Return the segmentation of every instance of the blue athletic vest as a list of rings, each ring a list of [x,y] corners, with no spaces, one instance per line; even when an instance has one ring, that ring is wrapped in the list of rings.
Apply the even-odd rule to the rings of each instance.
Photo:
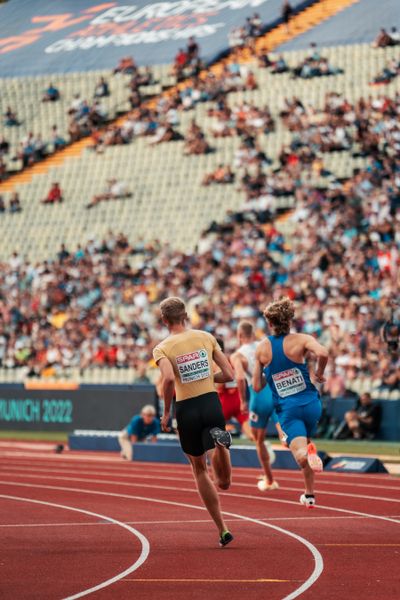
[[[268,336],[272,349],[272,358],[271,362],[264,370],[265,376],[272,391],[275,407],[281,411],[294,406],[302,406],[319,399],[319,393],[311,381],[308,369],[306,363],[297,363],[289,359],[284,353],[283,346],[284,336]]]

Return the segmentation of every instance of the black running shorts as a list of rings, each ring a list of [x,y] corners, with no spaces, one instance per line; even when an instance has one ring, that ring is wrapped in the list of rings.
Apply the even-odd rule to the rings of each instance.
[[[195,397],[176,402],[176,418],[180,441],[183,451],[187,454],[194,456],[200,456],[208,450],[213,449],[215,445],[210,433],[210,429],[217,427],[225,430],[225,422],[220,401],[217,392],[210,392]]]

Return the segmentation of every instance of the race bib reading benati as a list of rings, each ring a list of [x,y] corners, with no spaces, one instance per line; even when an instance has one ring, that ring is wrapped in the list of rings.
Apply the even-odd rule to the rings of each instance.
[[[303,391],[306,389],[306,384],[302,372],[297,368],[293,368],[272,375],[275,386],[278,393],[281,398],[287,397]]]
[[[210,365],[207,352],[203,349],[181,355],[176,357],[176,361],[181,381],[184,384],[206,379],[210,376]]]

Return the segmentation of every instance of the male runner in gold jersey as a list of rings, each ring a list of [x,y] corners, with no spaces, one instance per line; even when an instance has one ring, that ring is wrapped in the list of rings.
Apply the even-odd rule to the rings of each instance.
[[[168,424],[173,397],[176,392],[176,419],[181,446],[190,461],[199,493],[220,534],[220,546],[225,546],[234,538],[228,530],[222,516],[217,491],[208,474],[206,459],[207,451],[210,456],[216,484],[223,490],[228,490],[231,482],[231,463],[228,449],[231,443],[231,436],[225,429],[225,421],[214,383],[223,383],[233,380],[234,374],[229,362],[212,335],[203,331],[186,328],[187,315],[185,306],[182,300],[173,296],[163,301],[160,305],[162,319],[171,334],[153,349],[154,359],[161,371],[164,408],[161,424],[163,430],[168,432]],[[219,373],[213,374],[213,361],[221,369]]]

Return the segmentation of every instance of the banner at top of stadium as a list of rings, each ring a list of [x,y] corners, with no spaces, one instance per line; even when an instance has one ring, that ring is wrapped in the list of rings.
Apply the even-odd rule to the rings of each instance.
[[[281,0],[181,0],[166,2],[153,2],[147,0],[102,2],[90,0],[12,0],[0,6],[0,77],[113,68],[121,56],[133,55],[139,65],[171,63],[178,49],[186,44],[186,40],[193,35],[200,41],[203,59],[210,60],[228,47],[228,36],[232,27],[243,25],[247,17],[258,11],[264,23],[274,22],[280,16]],[[297,5],[305,3],[297,0],[292,5]]]

